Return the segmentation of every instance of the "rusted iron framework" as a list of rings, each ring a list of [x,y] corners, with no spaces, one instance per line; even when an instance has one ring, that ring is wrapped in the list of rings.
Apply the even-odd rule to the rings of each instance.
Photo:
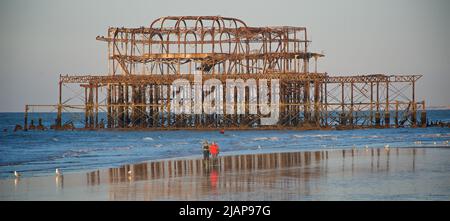
[[[317,60],[325,55],[310,52],[306,28],[302,27],[249,27],[239,19],[216,16],[170,16],[156,19],[149,27],[131,28],[109,28],[106,36],[99,36],[95,39],[106,43],[108,47],[108,74],[98,75],[60,75],[59,86],[59,101],[57,105],[25,105],[25,129],[27,129],[29,110],[47,107],[54,108],[58,114],[53,128],[65,128],[62,116],[63,111],[76,110],[84,111],[84,128],[118,128],[185,129],[210,129],[219,128],[242,129],[306,129],[331,128],[425,126],[426,122],[425,102],[415,100],[415,83],[422,75],[393,75],[381,74],[346,76],[332,76],[317,71]],[[233,103],[238,103],[237,97],[241,96],[243,105],[231,111],[224,109],[212,114],[203,111],[190,114],[174,112],[175,103],[187,98],[194,102],[198,98],[190,97],[185,93],[195,93],[196,83],[195,76],[201,76],[202,81],[215,80],[221,84],[206,90],[200,89],[201,96],[200,103],[210,94],[215,98],[216,105],[232,99]],[[267,83],[269,88],[273,83],[272,79],[279,80],[279,115],[277,123],[273,125],[261,125],[261,118],[268,114],[259,112],[251,113],[253,94],[261,96],[246,83],[254,80],[258,88]],[[82,103],[73,103],[73,99],[63,100],[63,88],[73,85],[81,90]],[[182,90],[172,85],[177,79],[189,82],[190,90]],[[224,86],[229,79],[242,83],[240,89],[237,84],[232,87]],[[106,113],[106,123],[99,119],[99,113]],[[268,101],[274,99],[271,90]],[[310,63],[314,63],[314,70],[310,70]]]

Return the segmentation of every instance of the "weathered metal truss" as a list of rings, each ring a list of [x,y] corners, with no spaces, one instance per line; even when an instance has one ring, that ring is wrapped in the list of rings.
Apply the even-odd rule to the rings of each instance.
[[[97,40],[107,42],[109,74],[100,75],[60,75],[58,105],[26,105],[25,130],[28,123],[27,115],[30,108],[47,107],[55,108],[58,113],[54,128],[64,128],[64,123],[61,117],[62,112],[71,109],[85,111],[84,128],[103,128],[103,122],[99,124],[99,113],[106,112],[106,128],[198,129],[219,128],[243,129],[266,128],[312,129],[336,127],[340,128],[369,127],[414,126],[426,124],[425,102],[415,100],[415,83],[422,75],[389,75],[383,74],[348,76],[332,76],[317,71],[317,60],[325,55],[308,51],[309,42],[305,27],[249,27],[239,19],[216,16],[170,16],[157,19],[148,27],[132,28],[109,28],[106,36],[98,36]],[[240,113],[223,110],[217,113],[178,114],[173,111],[175,103],[187,96],[172,84],[176,79],[188,81],[192,89],[196,87],[195,76],[200,75],[203,81],[216,79],[224,85],[227,80],[255,81],[259,87],[263,78],[270,86],[272,78],[279,80],[279,121],[273,125],[261,125],[261,118],[268,114],[250,112],[252,88],[244,85],[241,89],[222,86],[215,87],[208,91],[201,90],[204,96],[213,93],[218,102],[226,103],[228,90],[232,90],[233,102],[240,93],[244,103]],[[63,101],[63,87],[71,85],[80,86],[83,103],[74,103]],[[421,115],[419,125],[416,117],[420,110]],[[314,62],[314,70],[310,71],[310,62]]]

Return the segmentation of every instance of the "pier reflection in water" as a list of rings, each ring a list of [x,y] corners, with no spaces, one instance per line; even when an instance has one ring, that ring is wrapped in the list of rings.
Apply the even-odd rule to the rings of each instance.
[[[295,200],[310,199],[312,195],[318,196],[326,192],[341,188],[340,182],[358,177],[362,178],[381,173],[387,174],[400,171],[414,172],[417,155],[426,155],[426,149],[382,149],[325,150],[312,152],[292,152],[226,156],[220,157],[216,163],[207,163],[201,159],[178,159],[143,163],[108,169],[107,173],[109,200],[269,200]],[[100,185],[100,175],[97,171],[87,174],[87,185]],[[322,185],[326,183],[330,185]]]

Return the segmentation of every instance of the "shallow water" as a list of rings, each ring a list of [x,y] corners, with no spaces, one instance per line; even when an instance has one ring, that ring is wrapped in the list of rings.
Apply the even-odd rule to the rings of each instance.
[[[313,131],[290,131],[286,130],[268,131],[226,131],[224,135],[216,131],[70,131],[46,131],[12,132],[14,125],[23,121],[23,113],[0,113],[0,128],[7,128],[8,132],[0,132],[0,179],[4,179],[12,176],[12,171],[20,171],[24,177],[47,175],[54,173],[55,168],[62,168],[63,171],[70,172],[103,168],[117,167],[121,165],[151,160],[201,155],[200,143],[204,139],[219,142],[222,155],[254,153],[264,153],[288,151],[362,148],[366,146],[373,147],[383,147],[388,144],[392,147],[424,147],[447,146],[450,139],[450,128],[415,128],[381,129]],[[443,111],[428,111],[428,117],[434,120],[441,120],[448,121],[450,117],[450,110]],[[44,118],[44,122],[51,122],[47,119],[55,118],[53,114],[36,114],[30,116],[30,119]]]
[[[396,200],[450,200],[450,148],[365,148],[364,149],[326,150],[303,152],[292,152],[257,154],[232,155],[220,157],[218,161],[208,163],[198,158],[188,158],[154,161],[83,173],[72,173],[61,176],[53,176],[0,180],[0,200],[7,200]]]

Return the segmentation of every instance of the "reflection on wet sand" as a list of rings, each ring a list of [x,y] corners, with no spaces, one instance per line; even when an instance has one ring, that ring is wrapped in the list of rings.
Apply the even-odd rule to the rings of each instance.
[[[57,189],[63,189],[64,187],[64,176],[62,175],[60,176],[55,176],[55,182]]]
[[[369,151],[351,149],[353,150],[329,151],[270,153],[260,154],[227,156],[221,157],[216,165],[206,165],[202,159],[180,159],[129,165],[118,168],[112,168],[108,170],[110,187],[109,194],[111,200],[156,200],[177,199],[181,200],[214,199],[220,200],[225,199],[245,199],[250,198],[270,200],[275,199],[301,199],[301,196],[309,196],[320,191],[317,180],[326,179],[328,172],[338,172],[345,175],[349,172],[353,175],[359,172],[388,172],[390,168],[390,152],[395,151],[399,156],[399,150],[405,158],[405,162],[410,161],[404,167],[414,170],[414,161],[417,149],[394,149],[390,150],[376,149]],[[132,171],[133,177],[128,176],[127,171]],[[339,163],[340,171],[335,171]],[[425,154],[424,149],[420,152]],[[368,164],[366,159],[370,160]],[[133,187],[129,186],[134,183]]]
[[[344,200],[435,199],[449,200],[450,194],[450,175],[446,168],[449,168],[450,149],[385,148],[373,149],[324,150],[309,152],[288,152],[222,156],[215,162],[206,162],[201,159],[189,158],[147,162],[85,173],[66,173],[62,176],[36,177],[24,177],[11,180],[0,180],[0,199],[5,200],[311,200]]]

